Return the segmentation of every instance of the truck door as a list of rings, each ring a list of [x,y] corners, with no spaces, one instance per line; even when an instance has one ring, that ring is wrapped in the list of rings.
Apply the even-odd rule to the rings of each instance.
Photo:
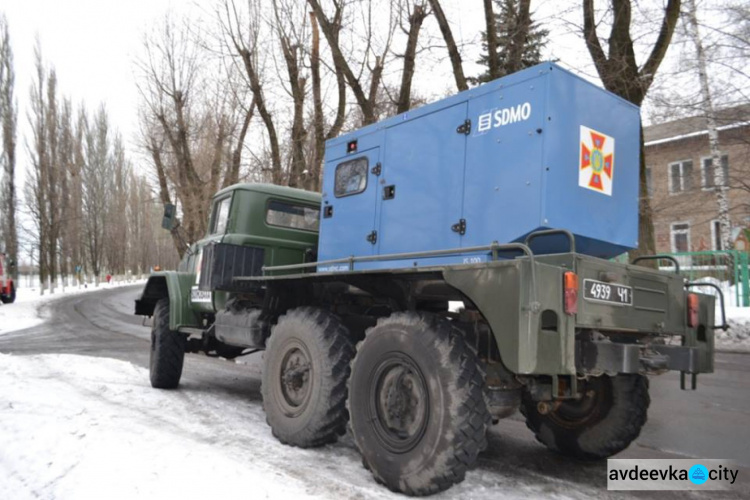
[[[201,279],[203,256],[203,249],[212,242],[220,242],[224,236],[230,223],[230,216],[232,201],[232,193],[213,199],[207,235],[195,245],[195,252],[193,268],[188,270],[195,272],[195,281],[191,288],[191,305],[196,309],[210,312],[215,310],[213,304],[214,290],[202,290],[199,286]]]
[[[467,117],[467,104],[464,102],[396,125],[386,130],[383,170],[379,185],[378,202],[379,207],[378,234],[379,253],[384,254],[458,248],[461,242],[461,228],[451,229],[461,220],[464,173],[464,158],[467,134],[457,128],[463,126]]]
[[[379,148],[375,147],[338,159],[326,162],[325,168],[327,172],[333,171],[335,175],[328,175],[324,178],[318,261],[347,257],[372,255],[374,250],[374,241],[376,196],[378,190]],[[337,268],[333,269],[323,266],[319,271],[344,270]]]

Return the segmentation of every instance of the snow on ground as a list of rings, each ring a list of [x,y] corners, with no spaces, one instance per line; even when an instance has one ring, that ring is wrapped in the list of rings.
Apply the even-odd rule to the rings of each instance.
[[[46,293],[42,296],[37,288],[18,288],[15,302],[11,304],[0,304],[0,335],[10,332],[33,327],[47,320],[42,307],[50,301],[66,296],[77,294],[89,293],[137,283],[141,281],[118,281],[111,284],[101,284],[97,287],[90,285],[86,288],[80,288],[71,286],[64,289],[58,288],[54,294]]]
[[[348,435],[342,443],[308,451],[282,445],[270,434],[260,402],[189,381],[176,391],[155,390],[149,387],[147,370],[119,360],[71,355],[0,356],[0,498],[13,500],[31,498],[80,499],[117,498],[345,498],[360,499],[403,498],[376,484],[361,462]],[[596,489],[562,481],[533,481],[520,481],[510,473],[470,470],[465,482],[434,498],[496,498],[501,491],[504,498],[586,498],[598,494]]]
[[[728,350],[742,352],[750,352],[750,307],[728,307],[726,311],[729,328],[726,332],[722,330],[715,330],[715,340],[716,348],[722,350]],[[716,316],[716,322],[721,322],[721,312],[717,309]]]

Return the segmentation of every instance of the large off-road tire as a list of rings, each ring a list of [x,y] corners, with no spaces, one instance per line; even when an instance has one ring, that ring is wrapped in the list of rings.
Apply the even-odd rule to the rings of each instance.
[[[7,304],[12,303],[15,301],[16,297],[16,291],[14,283],[11,283],[10,288],[10,293],[8,294],[0,294],[0,300],[3,304]]]
[[[449,322],[431,314],[399,313],[378,321],[377,325],[367,331],[366,337],[358,346],[349,387],[349,404],[353,437],[365,464],[377,481],[394,491],[416,496],[436,493],[462,481],[467,470],[475,463],[478,453],[486,447],[486,431],[491,419],[484,398],[484,376],[475,352],[465,343],[462,333]]]
[[[350,374],[350,363],[355,351],[350,332],[336,316],[326,311],[310,307],[301,307],[290,311],[279,318],[266,344],[261,390],[266,417],[274,435],[284,444],[302,447],[313,447],[335,442],[339,436],[345,433],[348,416],[346,407],[347,389],[346,384]]]
[[[583,396],[580,401],[567,400],[545,414],[540,413],[539,404],[531,399],[528,393],[524,394],[521,410],[526,418],[527,427],[534,432],[537,440],[553,451],[581,460],[597,460],[609,457],[627,448],[638,436],[647,419],[647,411],[650,401],[648,390],[648,380],[645,376],[632,374],[622,374],[614,377],[604,376],[590,378],[581,386]]]
[[[184,360],[186,339],[183,334],[169,330],[169,298],[163,298],[157,302],[154,310],[151,337],[150,370],[150,380],[153,388],[172,389],[178,386],[181,376]]]

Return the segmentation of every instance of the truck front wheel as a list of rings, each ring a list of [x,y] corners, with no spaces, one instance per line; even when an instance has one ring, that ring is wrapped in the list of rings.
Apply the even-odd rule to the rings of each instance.
[[[180,333],[169,330],[169,298],[162,298],[156,303],[153,315],[153,323],[151,335],[150,374],[151,387],[165,389],[172,389],[178,387],[183,367],[185,352],[185,337]]]
[[[528,393],[524,394],[521,410],[525,416],[527,427],[534,432],[537,440],[553,451],[581,460],[597,460],[609,457],[627,448],[638,436],[647,419],[647,411],[650,401],[648,390],[648,380],[645,376],[632,374],[622,374],[612,377],[608,376],[592,377],[580,383],[582,397],[577,400],[565,400],[556,405],[539,404],[531,399]]]
[[[349,403],[354,441],[363,458],[363,462],[378,482],[397,492],[418,496],[436,493],[462,481],[466,472],[475,462],[479,452],[486,447],[486,430],[490,420],[483,393],[484,379],[476,354],[465,342],[461,332],[448,322],[432,314],[400,313],[381,320],[369,330],[355,357],[349,389]]]
[[[350,372],[350,363],[355,351],[349,331],[336,316],[323,310],[310,307],[302,307],[292,310],[280,317],[266,344],[261,390],[266,417],[274,435],[283,443],[301,447],[313,447],[335,442],[337,438],[345,432],[348,415],[346,408],[346,385]]]

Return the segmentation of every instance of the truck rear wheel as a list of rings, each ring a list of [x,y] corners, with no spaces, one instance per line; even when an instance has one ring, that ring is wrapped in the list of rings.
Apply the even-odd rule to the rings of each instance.
[[[302,447],[313,447],[335,442],[339,436],[345,433],[348,416],[346,405],[347,392],[346,385],[350,372],[350,362],[355,353],[349,331],[336,316],[323,310],[310,307],[302,307],[292,310],[280,317],[266,344],[261,389],[266,416],[273,433],[282,443]]]
[[[365,464],[377,481],[392,490],[410,495],[426,495],[442,491],[463,480],[466,472],[475,462],[479,452],[486,447],[486,430],[490,420],[483,393],[484,380],[477,356],[465,342],[461,332],[448,322],[430,314],[401,313],[382,319],[368,331],[364,341],[358,346],[349,387],[349,401],[352,434]]]
[[[162,298],[156,304],[153,315],[153,323],[151,335],[150,374],[151,387],[165,389],[172,389],[178,386],[183,368],[185,352],[185,337],[180,333],[169,330],[169,298]]]
[[[581,460],[597,460],[609,457],[627,448],[638,436],[647,419],[647,411],[650,401],[648,390],[648,380],[645,376],[632,374],[622,374],[614,377],[604,376],[590,378],[582,383],[581,391],[584,396],[579,400],[566,400],[548,410],[534,401],[525,392],[521,409],[526,418],[527,427],[534,432],[537,440],[553,451]]]

